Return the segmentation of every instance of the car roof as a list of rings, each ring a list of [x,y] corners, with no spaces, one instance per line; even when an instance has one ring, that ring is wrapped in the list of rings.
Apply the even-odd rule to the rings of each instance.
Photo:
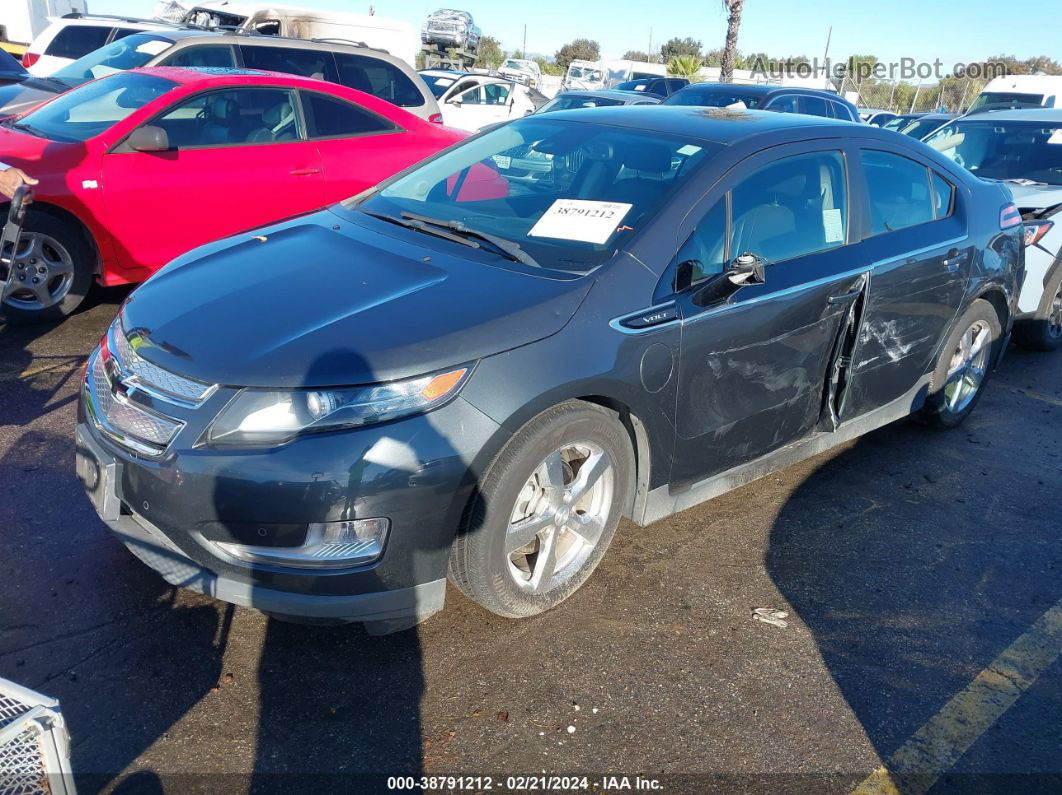
[[[201,83],[237,83],[241,84],[262,82],[273,84],[280,80],[296,87],[319,88],[323,85],[329,87],[337,84],[322,80],[293,74],[235,67],[193,67],[149,66],[130,70],[130,73],[140,73],[164,78],[183,85],[193,85]]]
[[[578,90],[571,90],[563,92],[556,96],[569,96],[598,97],[626,100],[642,98],[658,99],[657,96],[643,92],[611,89],[594,90],[590,89],[582,89]]]
[[[690,106],[660,104],[649,106],[609,106],[590,109],[578,109],[550,112],[550,119],[578,121],[694,138],[726,145],[780,131],[791,130],[820,130],[824,132],[843,132],[842,128],[849,130],[857,130],[860,134],[881,135],[889,140],[894,133],[879,128],[847,121],[801,114],[750,110],[731,110]]]
[[[1009,109],[971,114],[963,118],[990,121],[1016,121],[1062,123],[1062,108],[1032,108],[1028,109]]]
[[[723,90],[740,92],[752,95],[762,96],[772,93],[779,92],[821,96],[845,103],[849,102],[835,92],[819,89],[771,84],[743,84],[712,82],[705,82],[701,83],[693,83],[682,88],[680,92],[690,92],[702,90]]]

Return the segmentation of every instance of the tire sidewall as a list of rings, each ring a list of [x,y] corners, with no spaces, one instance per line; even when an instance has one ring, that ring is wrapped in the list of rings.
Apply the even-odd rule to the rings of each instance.
[[[464,529],[473,539],[481,557],[480,563],[489,569],[489,597],[486,604],[480,593],[472,597],[495,612],[515,617],[534,615],[557,605],[581,586],[594,570],[606,552],[633,492],[634,484],[634,459],[627,431],[611,412],[588,404],[563,404],[531,421],[509,442],[490,467],[478,499],[478,510],[472,512],[472,523]],[[612,459],[614,487],[606,525],[594,549],[580,569],[566,581],[541,594],[532,594],[520,588],[509,573],[505,542],[510,519],[519,493],[533,472],[549,454],[569,444],[584,441],[593,442],[601,447]]]
[[[91,288],[94,274],[95,256],[92,248],[82,231],[72,224],[40,210],[35,210],[31,207],[27,213],[23,228],[24,232],[40,233],[53,238],[61,244],[71,256],[74,268],[73,280],[69,290],[60,302],[43,310],[26,310],[14,307],[7,303],[0,305],[0,315],[12,325],[22,325],[60,320],[73,313],[84,300]]]

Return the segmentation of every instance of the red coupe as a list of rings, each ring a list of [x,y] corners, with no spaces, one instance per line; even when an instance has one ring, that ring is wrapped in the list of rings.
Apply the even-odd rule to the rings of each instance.
[[[107,286],[143,281],[170,260],[194,247],[352,196],[462,138],[466,135],[425,121],[369,94],[313,78],[244,70],[153,68],[116,73],[83,85],[25,113],[0,121],[0,161],[20,167],[40,180],[13,267],[16,283],[2,310],[13,322],[56,319],[70,314],[82,301],[94,279]]]

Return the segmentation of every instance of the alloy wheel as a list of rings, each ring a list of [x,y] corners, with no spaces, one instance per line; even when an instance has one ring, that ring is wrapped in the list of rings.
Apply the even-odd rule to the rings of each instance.
[[[548,455],[532,473],[518,495],[506,534],[505,550],[509,574],[521,589],[536,594],[548,592],[572,578],[591,556],[607,525],[615,487],[615,466],[609,454],[599,446],[586,440],[566,445]]]
[[[953,413],[961,413],[972,401],[983,383],[987,370],[988,355],[991,348],[991,329],[986,321],[978,320],[972,324],[960,338],[959,343],[952,356],[944,386],[944,394],[947,407]]]
[[[46,309],[62,301],[70,291],[74,277],[74,263],[69,251],[56,239],[48,235],[35,232],[23,232],[18,249],[12,259],[10,278],[13,289],[4,302],[13,307],[25,310],[39,310]]]

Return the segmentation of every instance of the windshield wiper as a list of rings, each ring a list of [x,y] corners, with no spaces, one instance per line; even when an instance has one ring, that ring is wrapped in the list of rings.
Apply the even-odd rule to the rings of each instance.
[[[11,120],[3,122],[4,126],[26,132],[27,133],[36,137],[47,138],[47,137],[43,132],[32,126],[21,122]]]
[[[439,229],[447,230],[460,236],[465,242],[474,244],[478,247],[483,241],[495,249],[497,253],[512,261],[534,267],[540,267],[539,263],[518,244],[507,239],[469,228],[462,221],[438,219],[409,212],[401,212],[402,218],[415,223]]]

